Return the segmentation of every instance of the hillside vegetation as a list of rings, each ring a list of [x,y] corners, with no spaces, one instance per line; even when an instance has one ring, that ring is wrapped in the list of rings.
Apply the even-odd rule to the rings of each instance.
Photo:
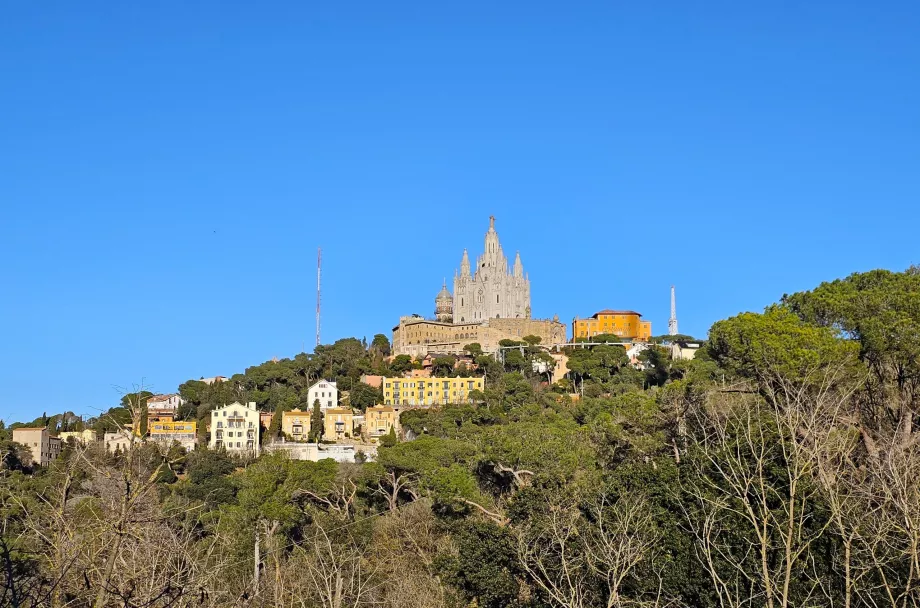
[[[179,606],[577,608],[642,606],[743,607],[880,606],[900,608],[920,606],[920,362],[920,272],[871,271],[787,296],[761,313],[745,313],[713,324],[706,345],[692,362],[670,361],[663,349],[646,351],[641,372],[630,365],[621,346],[604,345],[570,351],[571,379],[551,387],[529,361],[544,356],[531,344],[501,363],[481,354],[475,358],[487,387],[475,404],[404,412],[401,423],[411,440],[380,448],[377,461],[358,465],[293,461],[271,456],[244,463],[205,449],[189,454],[145,444],[117,456],[71,444],[52,466],[30,475],[8,462],[0,482],[0,606]],[[361,373],[390,373],[412,361],[385,362],[386,338],[368,345],[352,338],[290,360],[264,363],[215,386],[192,381],[181,386],[189,418],[200,418],[222,402],[247,399],[275,412],[301,405],[306,386],[320,377],[339,380],[342,389],[360,391]],[[138,417],[129,398],[118,416]]]

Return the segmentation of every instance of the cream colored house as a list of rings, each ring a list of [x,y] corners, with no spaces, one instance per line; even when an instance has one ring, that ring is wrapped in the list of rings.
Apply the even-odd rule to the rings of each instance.
[[[283,412],[281,429],[283,433],[294,441],[299,442],[308,440],[311,427],[311,412],[302,410],[295,408],[294,410]]]
[[[391,429],[398,435],[400,431],[399,424],[399,412],[394,407],[383,405],[378,405],[366,409],[365,415],[365,432],[368,438],[372,440],[376,439],[389,433]]]
[[[59,438],[64,442],[71,438],[75,439],[78,443],[87,444],[97,440],[97,435],[95,430],[91,429],[86,429],[83,431],[77,431],[59,432]]]
[[[352,410],[347,408],[333,408],[325,411],[324,416],[324,428],[323,439],[327,441],[339,441],[353,436],[354,420],[353,422],[354,414]]]
[[[26,447],[30,450],[31,456],[25,464],[38,464],[42,466],[47,466],[60,455],[61,447],[61,439],[57,437],[52,437],[47,428],[41,427],[31,427],[13,429],[13,441]]]
[[[260,450],[259,438],[260,422],[260,415],[255,402],[251,402],[247,405],[242,405],[238,401],[212,411],[211,418],[209,448],[214,449],[224,449],[228,452],[249,455],[258,455]]]

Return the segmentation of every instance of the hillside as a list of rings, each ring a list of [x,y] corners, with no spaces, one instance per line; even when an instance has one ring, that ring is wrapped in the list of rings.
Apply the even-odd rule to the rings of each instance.
[[[405,411],[401,417],[405,440],[380,448],[375,463],[294,462],[275,455],[240,461],[207,448],[189,453],[142,443],[113,456],[96,445],[69,444],[59,460],[31,474],[15,464],[8,443],[0,489],[3,523],[0,533],[0,606],[326,606],[583,608],[633,606],[891,606],[920,606],[920,305],[920,272],[913,268],[901,273],[878,270],[854,275],[781,298],[762,313],[745,313],[714,323],[705,345],[692,361],[672,361],[662,347],[641,353],[642,370],[631,365],[622,346],[604,345],[569,350],[569,378],[550,386],[532,363],[546,354],[529,344],[501,362],[481,353],[474,360],[487,388],[471,404]],[[370,343],[348,338],[291,359],[266,362],[213,385],[191,380],[177,388],[186,401],[179,418],[202,421],[220,403],[253,401],[265,412],[307,408],[306,389],[319,378],[335,379],[358,409],[374,404],[380,394],[358,381],[362,374],[396,374],[414,365],[407,357],[388,362],[389,344],[381,334]],[[142,401],[128,397],[119,407],[86,424],[103,428],[116,417],[137,417]]]

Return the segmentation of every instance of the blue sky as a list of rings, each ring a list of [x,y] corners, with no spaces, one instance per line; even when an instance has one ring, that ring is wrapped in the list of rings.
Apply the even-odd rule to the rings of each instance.
[[[681,330],[703,336],[712,322],[851,272],[881,267],[900,270],[920,260],[916,238],[920,189],[920,7],[915,2],[701,3],[580,2],[352,3],[263,2],[125,3],[87,2],[6,2],[0,10],[0,320],[0,415],[9,421],[68,409],[90,415],[119,401],[116,388],[142,382],[166,393],[188,378],[235,373],[275,356],[291,356],[314,341],[315,249],[324,248],[323,340],[388,333],[401,314],[430,314],[443,277],[451,277],[465,247],[478,256],[492,213],[507,254],[519,250],[531,279],[534,316],[584,317],[606,307],[641,311],[659,334],[666,330],[669,285],[676,284]]]

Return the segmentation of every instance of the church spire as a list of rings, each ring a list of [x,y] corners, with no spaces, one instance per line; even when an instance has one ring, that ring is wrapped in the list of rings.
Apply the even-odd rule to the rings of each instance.
[[[470,263],[468,253],[466,249],[464,249],[461,264],[461,277],[470,277]]]
[[[521,260],[519,251],[518,251],[514,262],[513,271],[513,276],[519,278],[523,277],[523,266]]]
[[[485,251],[482,259],[484,260],[486,266],[494,268],[501,268],[503,273],[507,273],[507,262],[502,253],[498,235],[495,229],[495,217],[490,215],[490,225],[485,237]]]

